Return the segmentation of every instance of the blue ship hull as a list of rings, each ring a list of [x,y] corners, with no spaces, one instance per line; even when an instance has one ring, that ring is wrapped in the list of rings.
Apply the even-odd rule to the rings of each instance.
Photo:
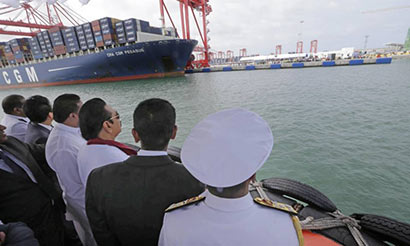
[[[194,40],[170,39],[166,40],[153,41],[136,43],[124,46],[102,49],[98,51],[69,57],[65,56],[52,58],[48,60],[36,61],[4,68],[0,68],[0,89],[11,88],[32,87],[73,84],[117,81],[132,80],[146,78],[170,76],[183,75],[186,64],[197,42]]]

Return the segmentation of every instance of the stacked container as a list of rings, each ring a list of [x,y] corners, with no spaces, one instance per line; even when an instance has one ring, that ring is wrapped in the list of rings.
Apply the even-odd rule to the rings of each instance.
[[[34,38],[29,39],[29,45],[32,55],[34,59],[42,59],[43,57],[42,51],[40,46],[39,41],[37,36],[33,37]]]
[[[63,30],[62,29],[63,37],[64,41],[66,45],[67,52],[70,53],[78,52],[80,49],[79,43],[78,40],[76,33],[76,29],[73,27],[69,27]],[[85,39],[84,40],[85,42]]]
[[[88,48],[91,49],[95,48],[96,46],[94,38],[94,34],[93,32],[91,23],[86,23],[82,25],[86,39]]]
[[[97,47],[103,47],[104,45],[102,33],[100,24],[99,20],[94,20],[96,21],[92,21],[91,23],[95,41]]]
[[[48,58],[49,56],[47,50],[46,44],[43,36],[41,32],[40,33],[36,33],[38,34],[36,35],[39,43],[41,52],[42,52],[43,58]]]
[[[43,56],[46,51],[48,56],[49,57],[53,57],[54,55],[54,51],[53,46],[51,42],[50,36],[48,31],[42,31],[41,33],[44,40],[46,46],[46,50],[44,51],[43,52]]]
[[[24,38],[20,39],[14,39],[10,41],[9,40],[11,48],[14,55],[15,61],[18,63],[22,63],[26,61],[24,60],[28,60],[31,58],[31,54],[29,46],[28,39],[27,38]]]
[[[55,55],[62,55],[66,53],[66,47],[64,43],[61,27],[54,27],[48,30],[51,38],[51,42],[53,46]]]
[[[150,31],[149,22],[139,20],[132,18],[124,21],[124,26],[126,34],[127,42],[133,42],[137,41],[137,33],[138,31],[142,31],[143,28],[145,32],[149,32]]]
[[[101,19],[100,20],[100,25],[103,37],[104,45],[112,45],[116,43],[117,43],[117,38],[115,30],[115,24],[121,21],[119,20],[114,18],[106,17]]]
[[[76,30],[79,46],[81,50],[86,50],[88,49],[87,42],[83,27],[82,25],[75,27],[75,32]]]
[[[0,42],[0,66],[4,67],[2,66],[4,66],[8,63],[6,57],[5,52],[5,48],[6,42]]]
[[[117,37],[118,43],[121,44],[127,43],[127,41],[124,26],[124,21],[120,21],[116,23],[115,24],[115,29]]]
[[[9,64],[16,64],[15,58],[14,54],[10,45],[11,43],[11,41],[9,41],[5,44],[4,49],[6,59]]]

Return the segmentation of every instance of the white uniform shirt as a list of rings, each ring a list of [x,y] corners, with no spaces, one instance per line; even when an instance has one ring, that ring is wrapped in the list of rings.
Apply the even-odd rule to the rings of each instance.
[[[161,230],[159,242],[160,246],[176,245],[180,246],[191,245],[207,245],[211,246],[226,245],[278,245],[295,246],[299,245],[296,231],[289,214],[284,212],[259,205],[254,202],[250,194],[240,198],[234,199],[227,199],[218,197],[213,195],[206,190],[203,195],[207,198],[196,204],[188,205],[166,213],[164,217],[163,226]]]
[[[1,124],[7,127],[5,131],[6,135],[12,136],[22,141],[24,141],[28,124],[30,120],[26,117],[17,116],[9,114],[5,114],[3,120],[2,118]]]
[[[129,156],[122,151],[118,148],[114,146],[107,145],[101,144],[90,144],[92,145],[87,145],[81,148],[78,153],[77,159],[79,171],[80,178],[82,182],[84,190],[85,189],[87,182],[88,177],[92,170],[99,167],[109,164],[126,160]],[[84,201],[85,203],[85,196]]]
[[[80,133],[80,128],[76,128],[57,123],[49,135],[46,145],[46,158],[49,165],[56,173],[61,187],[63,191],[63,197],[67,206],[67,211],[66,218],[69,220],[73,220],[75,228],[83,244],[87,245],[96,245],[92,236],[92,232],[85,212],[85,205],[84,200],[85,194],[85,190],[81,181],[78,169],[77,158],[78,151],[85,146],[86,142],[82,137]]]

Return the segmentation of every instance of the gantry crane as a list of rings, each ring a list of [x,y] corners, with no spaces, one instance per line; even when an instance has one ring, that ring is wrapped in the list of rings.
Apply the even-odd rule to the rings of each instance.
[[[209,22],[205,19],[212,11],[211,5],[208,4],[209,0],[177,0],[180,5],[180,12],[182,32],[182,38],[187,39],[191,38],[190,26],[189,15],[190,10],[194,20],[200,36],[202,42],[202,46],[197,46],[193,51],[201,52],[204,59],[194,61],[191,63],[197,67],[209,67],[209,51],[210,47],[208,43],[209,40],[208,35],[209,30],[207,26]],[[160,10],[162,25],[163,29],[165,26],[165,19],[164,15],[166,13],[173,27],[176,28],[173,20],[169,13],[168,9],[165,4],[164,0],[160,0]],[[195,15],[194,10],[200,12],[202,19],[202,30]]]

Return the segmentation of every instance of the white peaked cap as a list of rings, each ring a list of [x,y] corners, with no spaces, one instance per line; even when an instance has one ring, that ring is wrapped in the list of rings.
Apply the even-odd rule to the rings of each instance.
[[[197,179],[205,184],[216,187],[230,187],[241,183],[249,178],[260,169],[269,156],[272,150],[274,142],[272,132],[267,122],[255,113],[239,108],[235,108],[222,111],[209,115],[194,127],[184,143],[181,152],[181,158],[182,162],[189,172]]]

